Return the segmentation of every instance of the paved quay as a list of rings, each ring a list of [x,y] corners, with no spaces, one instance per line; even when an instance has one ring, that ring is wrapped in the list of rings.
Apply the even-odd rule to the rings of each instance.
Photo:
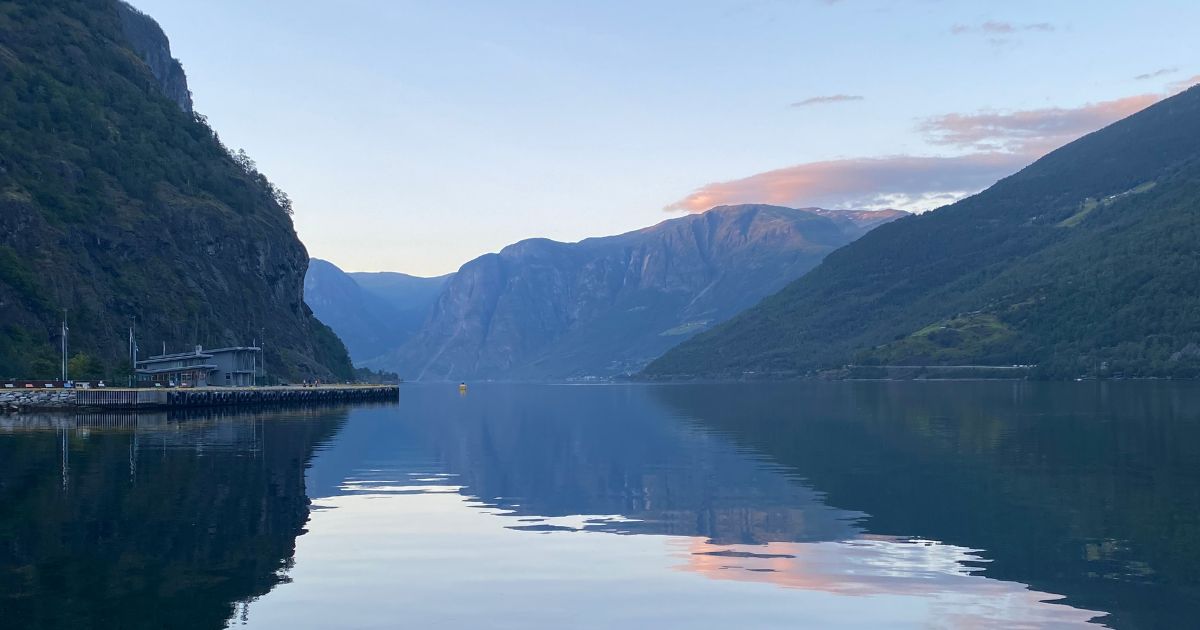
[[[0,411],[71,409],[164,409],[194,407],[233,406],[278,406],[291,404],[395,400],[399,394],[399,385],[323,385],[312,387],[289,386],[267,387],[144,388],[140,389],[117,388],[64,389],[31,388],[0,390]]]

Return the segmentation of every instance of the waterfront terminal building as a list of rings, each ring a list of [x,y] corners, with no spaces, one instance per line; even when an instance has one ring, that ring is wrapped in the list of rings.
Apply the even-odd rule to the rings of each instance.
[[[136,361],[136,372],[139,386],[179,386],[202,387],[212,386],[241,387],[254,385],[256,374],[261,363],[259,357],[260,347],[231,347],[215,349],[205,349],[198,345],[190,352],[159,355]]]

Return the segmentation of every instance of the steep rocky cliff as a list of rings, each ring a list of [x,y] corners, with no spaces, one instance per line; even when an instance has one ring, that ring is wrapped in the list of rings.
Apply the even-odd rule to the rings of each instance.
[[[79,354],[77,377],[121,376],[127,372],[127,329],[135,325],[144,352],[187,348],[197,343],[211,347],[265,340],[267,369],[282,378],[349,376],[350,366],[344,348],[331,331],[313,318],[302,300],[302,282],[309,257],[293,230],[287,199],[246,159],[233,157],[199,115],[192,115],[183,71],[171,57],[167,41],[152,20],[113,0],[21,0],[0,4],[0,376],[49,376],[57,373],[60,318],[68,310],[72,354]]]
[[[527,380],[621,375],[638,369],[670,347],[748,307],[815,266],[828,253],[861,235],[863,222],[894,218],[903,213],[855,218],[851,214],[808,211],[760,205],[722,207],[622,235],[565,243],[541,239],[526,240],[467,263],[447,284],[421,332],[396,353],[372,363],[399,371],[403,377],[429,380],[481,378]]]
[[[192,113],[193,107],[191,93],[187,83],[186,75],[180,62],[172,56],[168,38],[159,25],[150,17],[124,2],[118,2],[117,8],[123,32],[132,48],[148,66],[165,96],[176,103],[185,112]]]

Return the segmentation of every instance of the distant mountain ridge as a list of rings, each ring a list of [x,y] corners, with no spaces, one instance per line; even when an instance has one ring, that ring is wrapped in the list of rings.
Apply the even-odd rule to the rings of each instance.
[[[801,210],[827,217],[849,234],[859,237],[881,225],[909,215],[910,213],[902,210],[892,209],[868,210],[830,210],[813,207],[799,208]]]
[[[316,316],[331,327],[344,342],[353,361],[358,364],[368,363],[389,351],[393,351],[410,338],[422,324],[441,289],[451,275],[432,278],[425,278],[390,272],[370,273],[346,273],[328,261],[312,258],[304,283],[305,300]]]
[[[657,378],[688,377],[798,376],[847,365],[1037,365],[1035,374],[1052,379],[1085,376],[1200,376],[1200,249],[1200,87],[1194,87],[1061,148],[979,194],[934,211],[885,225],[828,257],[822,265],[744,314],[675,348],[646,368],[646,376]]]
[[[443,286],[453,277],[453,273],[432,277],[424,277],[395,272],[350,272],[346,274],[351,278],[365,291],[378,297],[391,305],[402,313],[418,313],[417,320],[423,319],[429,306],[435,301]],[[417,326],[422,322],[416,321]]]
[[[828,253],[849,242],[878,223],[908,214],[893,210],[879,215],[847,211],[801,210],[765,205],[723,206],[625,234],[564,243],[539,238],[522,241],[467,263],[447,282],[420,331],[397,351],[369,362],[369,366],[399,371],[404,378],[431,380],[495,379],[527,380],[607,377],[636,371],[670,347],[753,304],[812,268]]]

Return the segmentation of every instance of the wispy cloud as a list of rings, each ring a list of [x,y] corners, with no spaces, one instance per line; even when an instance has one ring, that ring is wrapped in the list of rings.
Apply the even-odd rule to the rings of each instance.
[[[1057,30],[1055,25],[1047,22],[1025,23],[1017,23],[1002,21],[991,20],[976,24],[955,24],[949,31],[955,35],[964,35],[971,34],[985,36],[987,43],[998,48],[1016,44],[1015,36],[1029,32],[1052,32]]]
[[[973,33],[981,33],[991,35],[1009,35],[1021,32],[1052,32],[1056,30],[1055,24],[1044,22],[1017,24],[1010,22],[989,20],[977,25],[957,24],[951,28],[951,33],[958,35]]]
[[[1200,75],[1195,75],[1185,79],[1174,82],[1168,86],[1168,91],[1173,94],[1186,90],[1200,83]]]
[[[728,181],[708,184],[666,207],[668,211],[700,212],[717,205],[756,202],[795,206],[817,206],[837,208],[872,208],[893,207],[915,211],[927,210],[973,194],[1025,166],[1051,150],[1153,104],[1161,95],[1145,94],[1069,108],[1047,108],[1001,112],[990,111],[941,115],[922,121],[918,127],[930,143],[970,152],[964,155],[938,157],[903,155],[832,160],[800,164]],[[1199,75],[1191,81],[1200,82]]]
[[[791,103],[789,107],[801,108],[815,105],[859,101],[864,100],[864,96],[859,95],[836,94],[832,95],[815,96]]]
[[[1178,67],[1170,67],[1168,68],[1162,68],[1151,72],[1140,74],[1133,78],[1140,81],[1156,78],[1174,73],[1178,71]]]
[[[925,120],[918,126],[931,143],[965,149],[985,151],[1002,151],[1037,156],[1147,107],[1162,98],[1155,94],[1144,94],[1070,108],[1049,108],[1004,112],[981,112],[966,114],[946,114]]]

